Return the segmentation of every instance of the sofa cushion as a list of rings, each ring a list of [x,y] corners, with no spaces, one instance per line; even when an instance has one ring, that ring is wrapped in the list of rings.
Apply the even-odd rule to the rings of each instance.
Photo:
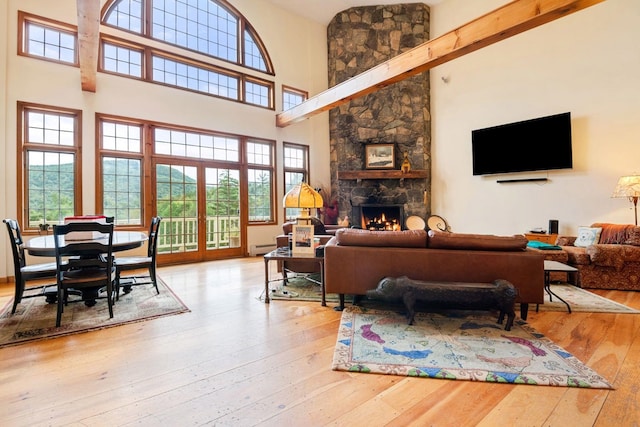
[[[335,237],[337,245],[346,246],[364,246],[387,247],[422,248],[426,248],[427,244],[427,234],[425,230],[386,231],[374,231],[359,229],[352,229],[344,228],[336,231]]]
[[[474,250],[511,251],[525,251],[528,241],[524,235],[502,236],[475,234],[453,233],[434,230],[429,230],[429,240],[428,247],[436,249],[451,249]]]
[[[528,245],[526,250],[529,252],[532,252],[540,254],[543,256],[545,260],[555,261],[563,263],[567,263],[568,259],[568,255],[567,255],[566,251],[562,250],[563,249],[557,250],[543,250],[536,248],[532,247]]]
[[[570,246],[564,246],[563,249],[567,254],[567,263],[571,265],[587,265],[591,264],[590,258],[586,251],[586,248],[582,247]]]
[[[617,244],[598,244],[586,248],[586,252],[594,265],[606,267],[614,267],[617,271],[621,270],[624,264],[624,249],[625,245]]]
[[[636,262],[640,262],[640,247],[626,244],[598,244],[587,248],[586,251],[590,258],[592,264],[605,267],[612,267],[619,271],[623,269],[625,263]]]
[[[574,246],[579,247],[586,247],[595,244],[599,242],[602,229],[601,227],[578,227],[578,233],[577,238],[574,243]]]

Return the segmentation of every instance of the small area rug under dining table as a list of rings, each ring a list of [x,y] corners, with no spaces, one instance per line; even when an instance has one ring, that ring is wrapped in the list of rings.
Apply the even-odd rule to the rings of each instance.
[[[190,311],[187,307],[162,280],[158,278],[159,295],[152,285],[135,286],[129,294],[122,294],[114,306],[114,317],[109,319],[107,299],[98,299],[96,306],[88,307],[81,302],[71,303],[65,307],[60,328],[55,326],[56,320],[57,304],[48,304],[43,297],[39,297],[23,299],[18,306],[15,314],[11,314],[13,297],[1,299],[6,302],[0,312],[0,347],[18,344],[123,325],[186,312]]]

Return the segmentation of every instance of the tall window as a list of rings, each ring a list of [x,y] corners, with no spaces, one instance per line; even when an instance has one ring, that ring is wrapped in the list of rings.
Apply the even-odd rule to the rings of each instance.
[[[78,61],[76,51],[76,43],[77,37],[75,27],[54,23],[42,18],[40,18],[20,12],[19,16],[23,25],[23,36],[20,51],[23,54],[63,63],[77,65]]]
[[[253,33],[245,29],[244,32],[244,65],[248,67],[263,71],[268,71],[267,65],[265,62],[265,54],[259,43],[257,42]]]
[[[309,176],[308,146],[284,142],[284,192],[285,194],[298,183],[303,182],[308,182]],[[300,209],[290,208],[285,208],[285,219],[290,220],[294,219],[300,215]]]
[[[112,0],[103,20],[104,24],[146,36],[152,39],[200,53],[209,57],[229,62],[268,74],[274,74],[272,64],[258,35],[242,15],[224,0]],[[185,57],[171,56],[155,48],[140,46],[136,48],[112,41],[104,42],[101,56],[102,70],[138,78],[139,69],[147,68],[153,71],[148,75],[142,75],[144,79],[185,89],[192,90],[267,108],[274,109],[274,83],[251,75]],[[145,11],[150,11],[150,29],[143,26]],[[139,59],[143,61],[150,60],[152,64],[138,64]]]
[[[274,193],[273,178],[274,167],[273,156],[274,148],[272,143],[268,142],[249,140],[246,145],[247,147],[248,178],[249,210],[249,221],[274,221],[273,208],[272,202]]]
[[[238,63],[238,17],[234,15],[215,1],[163,0],[152,0],[152,17],[151,38],[172,44],[225,60]]]
[[[156,82],[191,90],[202,92],[235,100],[239,99],[239,92],[240,80],[238,76],[218,72],[208,68],[189,64],[176,60],[158,55],[153,55],[152,64],[152,80]],[[269,103],[262,106],[269,106]]]
[[[107,14],[105,21],[107,24],[136,33],[143,33],[143,8],[142,6],[143,0],[115,0],[110,10]]]
[[[63,222],[64,218],[75,214],[79,203],[79,157],[80,139],[79,132],[82,112],[74,110],[65,110],[19,103],[19,111],[22,137],[18,168],[23,174],[19,211],[24,212],[23,227],[27,229],[35,229],[41,223],[55,224]]]
[[[134,48],[104,40],[102,42],[102,62],[101,64],[102,70],[118,74],[139,78],[143,78],[143,50]]]
[[[102,182],[102,212],[107,216],[113,216],[116,225],[144,225],[143,215],[142,166],[143,162],[142,125],[104,119],[100,119],[101,164]]]
[[[283,86],[282,90],[283,104],[282,110],[285,111],[305,101],[308,97],[308,93],[304,91],[298,90],[287,86]]]

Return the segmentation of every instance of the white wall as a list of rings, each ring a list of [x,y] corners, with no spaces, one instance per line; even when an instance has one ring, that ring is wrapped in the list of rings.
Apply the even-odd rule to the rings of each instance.
[[[633,223],[634,217],[630,202],[610,197],[619,176],[640,172],[640,55],[637,44],[640,39],[640,0],[608,0],[602,3],[498,43],[435,68],[431,72],[433,126],[432,133],[433,180],[432,185],[432,212],[446,218],[454,231],[505,234],[521,233],[536,227],[547,228],[548,219],[559,219],[561,233],[575,233],[578,226],[597,222]],[[471,130],[558,113],[567,111],[572,114],[574,168],[570,170],[482,177],[471,175]],[[436,37],[504,4],[507,0],[448,0],[432,8],[431,38]],[[550,180],[545,183],[497,184],[497,178],[545,177]]]
[[[7,64],[7,42],[9,29],[8,26],[8,4],[5,2],[0,2],[0,86],[3,90],[0,90],[0,155],[5,163],[3,168],[4,170],[0,175],[0,200],[4,201],[0,206],[0,215],[1,219],[7,218],[10,206],[16,204],[7,197],[7,179],[10,169],[15,171],[15,159],[12,167],[7,164],[8,154],[7,143],[10,139],[11,135],[7,126],[7,110],[6,106],[7,100],[6,96],[7,76],[6,70]],[[4,222],[0,231],[0,284],[9,274],[13,275],[13,265],[8,236]]]
[[[130,117],[277,140],[277,184],[278,204],[277,213],[280,225],[283,221],[281,201],[283,194],[282,145],[283,141],[310,145],[311,181],[313,185],[329,182],[328,114],[323,114],[284,129],[275,127],[275,113],[281,111],[282,100],[281,93],[282,84],[306,91],[312,96],[327,88],[326,63],[326,28],[322,25],[291,15],[263,1],[247,0],[230,0],[231,4],[242,13],[253,26],[263,41],[272,59],[275,71],[276,112],[212,97],[102,73],[97,74],[97,93],[81,92],[80,69],[17,55],[17,14],[19,10],[76,25],[76,0],[9,0],[0,2],[0,127],[3,137],[0,141],[0,153],[4,152],[4,171],[0,176],[0,194],[6,202],[0,209],[1,218],[17,216],[16,207],[16,102],[22,101],[83,110],[83,171],[82,208],[85,213],[96,212],[94,188],[95,176],[95,113],[101,113]],[[281,226],[251,226],[248,232],[248,245],[275,242],[275,236],[281,232]],[[12,263],[5,231],[0,238],[0,278],[8,276]],[[139,39],[170,51],[179,50],[144,39]],[[111,28],[100,27],[104,33],[118,33]],[[230,67],[228,63],[220,62],[221,66]]]

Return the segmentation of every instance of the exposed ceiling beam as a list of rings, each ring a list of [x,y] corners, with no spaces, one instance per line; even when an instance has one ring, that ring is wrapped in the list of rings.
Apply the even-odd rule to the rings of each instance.
[[[99,46],[100,0],[77,0],[78,38],[78,50],[82,91],[96,92],[96,82]]]
[[[312,97],[306,101],[288,110],[276,115],[276,126],[284,127],[326,111],[360,97],[374,92],[392,84],[497,42],[599,3],[606,0],[516,0],[440,36],[426,42]]]

